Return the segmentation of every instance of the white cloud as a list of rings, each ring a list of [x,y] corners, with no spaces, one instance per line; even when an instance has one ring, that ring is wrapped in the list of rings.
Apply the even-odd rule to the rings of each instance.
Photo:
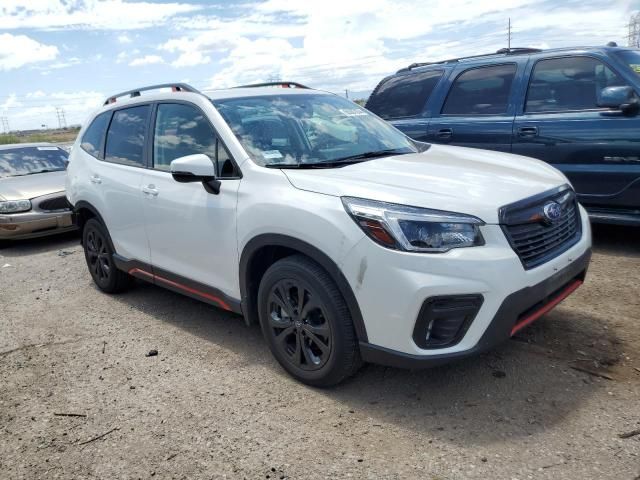
[[[9,111],[2,113],[9,117],[11,130],[29,129],[43,125],[50,127],[58,127],[56,112],[56,107],[63,108],[67,125],[81,124],[85,121],[89,114],[100,106],[106,97],[103,93],[95,91],[88,91],[68,92],[62,91],[46,92],[42,90],[37,90],[25,94],[22,101],[15,100],[15,95],[10,95],[7,101],[0,105],[0,111],[8,107]]]
[[[13,0],[10,5],[0,5],[0,29],[36,28],[41,29],[67,29],[71,28],[125,30],[145,28],[163,24],[176,15],[197,11],[203,7],[187,3],[153,3],[142,1],[110,0],[89,0],[68,2],[63,0]]]
[[[122,34],[117,37],[117,41],[121,44],[127,44],[132,43],[133,40],[127,35],[126,34]]]
[[[56,46],[43,44],[24,35],[13,35],[8,33],[0,34],[0,71],[16,69],[28,64],[54,60],[60,52]]]
[[[147,56],[137,58],[129,62],[129,66],[133,66],[133,67],[150,65],[155,64],[160,64],[164,63],[163,58],[157,55],[145,55]]]

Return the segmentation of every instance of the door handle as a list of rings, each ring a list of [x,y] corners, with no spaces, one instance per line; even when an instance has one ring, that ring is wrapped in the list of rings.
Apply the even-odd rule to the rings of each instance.
[[[96,184],[101,184],[102,182],[101,178],[97,175],[96,176],[95,174],[90,176],[90,182]]]
[[[159,192],[158,191],[153,184],[151,184],[145,187],[142,187],[142,192],[146,195],[157,196]]]
[[[441,129],[436,133],[436,137],[442,139],[449,139],[452,137],[453,133],[453,129],[451,128],[443,128],[445,129]]]
[[[518,128],[518,135],[521,137],[534,137],[538,135],[538,128],[534,126],[524,126]]]

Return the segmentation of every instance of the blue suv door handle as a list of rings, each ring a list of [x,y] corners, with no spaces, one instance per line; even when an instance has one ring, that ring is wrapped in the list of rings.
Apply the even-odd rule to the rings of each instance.
[[[538,135],[538,128],[534,126],[524,126],[518,128],[518,135],[521,137],[534,137]]]
[[[445,129],[440,129],[436,134],[437,138],[442,139],[449,139],[452,137],[453,133],[453,129],[451,128],[443,128]]]

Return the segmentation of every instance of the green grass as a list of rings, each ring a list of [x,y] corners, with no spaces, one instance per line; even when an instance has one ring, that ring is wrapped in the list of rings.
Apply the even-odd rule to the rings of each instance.
[[[0,134],[0,145],[19,143],[53,142],[55,143],[60,142],[73,142],[78,134],[79,129],[75,129],[43,131],[42,133],[32,133],[27,135],[5,134]]]
[[[20,139],[17,136],[9,134],[0,134],[0,145],[3,145],[16,143],[20,143]]]

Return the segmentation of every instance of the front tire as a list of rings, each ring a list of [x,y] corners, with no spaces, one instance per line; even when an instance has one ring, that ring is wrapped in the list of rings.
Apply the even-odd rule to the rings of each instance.
[[[88,268],[94,282],[99,289],[107,293],[117,293],[127,290],[133,284],[133,277],[117,269],[113,257],[114,252],[109,241],[109,237],[106,229],[97,219],[89,219],[85,224],[83,230],[83,244],[85,257]]]
[[[322,267],[307,257],[300,255],[294,255],[275,262],[265,273],[259,286],[258,299],[259,315],[263,334],[273,354],[284,369],[301,382],[314,386],[323,387],[334,385],[355,373],[362,363],[360,357],[355,331],[349,310],[335,283]]]

